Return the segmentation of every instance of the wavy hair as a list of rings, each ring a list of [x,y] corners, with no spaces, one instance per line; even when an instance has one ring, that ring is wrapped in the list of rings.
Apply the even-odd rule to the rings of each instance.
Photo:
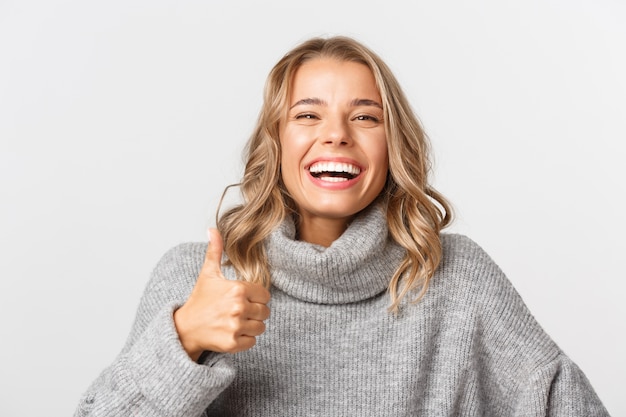
[[[270,286],[271,278],[263,241],[287,215],[297,214],[297,208],[282,182],[280,169],[281,153],[279,138],[279,124],[286,113],[293,75],[302,64],[315,58],[328,58],[365,64],[372,72],[382,99],[389,160],[389,170],[386,183],[378,199],[386,208],[387,222],[392,239],[406,249],[406,255],[391,279],[388,288],[391,299],[390,311],[397,311],[401,301],[411,290],[419,289],[414,301],[419,300],[426,292],[430,281],[442,258],[440,231],[451,222],[451,207],[444,197],[429,185],[428,178],[431,170],[430,149],[428,138],[392,72],[380,57],[360,43],[348,37],[337,36],[328,38],[314,38],[304,42],[285,55],[270,72],[264,90],[264,100],[256,126],[245,148],[245,170],[241,183],[226,187],[225,194],[231,186],[239,186],[243,202],[218,216],[217,225],[224,239],[224,249],[227,256],[227,264],[232,265],[241,279]]]

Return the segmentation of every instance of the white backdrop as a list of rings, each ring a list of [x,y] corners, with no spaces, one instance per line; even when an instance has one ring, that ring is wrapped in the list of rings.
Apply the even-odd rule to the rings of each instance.
[[[436,186],[454,203],[459,218],[450,230],[467,234],[486,249],[507,274],[541,324],[585,372],[613,416],[625,416],[626,352],[623,254],[626,206],[623,186],[626,131],[626,8],[622,0],[513,0],[384,2],[358,1],[235,1],[113,0],[105,2],[70,0],[0,0],[0,396],[0,416],[71,415],[81,393],[122,347],[149,272],[165,250],[179,242],[205,240],[205,228],[214,223],[214,208],[224,186],[237,180],[241,172],[241,151],[257,116],[264,80],[271,66],[289,49],[312,35],[342,34],[356,37],[377,51],[397,74],[434,144]]]

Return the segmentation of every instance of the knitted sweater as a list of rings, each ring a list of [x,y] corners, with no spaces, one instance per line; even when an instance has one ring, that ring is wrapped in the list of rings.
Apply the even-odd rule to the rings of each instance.
[[[389,238],[384,213],[373,207],[354,220],[346,232],[328,248],[295,240],[295,225],[287,220],[265,241],[273,281],[270,318],[266,322],[266,331],[251,350],[235,354],[207,353],[199,364],[190,360],[180,344],[173,322],[173,311],[185,302],[192,289],[203,262],[207,244],[197,243],[184,244],[170,250],[156,266],[140,303],[135,322],[125,347],[112,364],[96,379],[81,400],[74,416],[429,416],[609,416],[583,373],[555,344],[533,318],[510,283],[484,251],[464,235],[442,234],[443,259],[424,298],[417,304],[404,301],[398,314],[389,313],[388,282],[405,252]],[[223,268],[226,278],[235,279],[232,268]]]

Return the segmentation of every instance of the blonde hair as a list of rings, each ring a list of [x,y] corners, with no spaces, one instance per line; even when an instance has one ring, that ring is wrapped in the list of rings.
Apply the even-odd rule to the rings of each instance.
[[[428,176],[431,169],[428,139],[392,72],[379,56],[360,43],[350,38],[338,36],[329,38],[314,38],[304,42],[285,55],[270,72],[264,89],[264,100],[256,126],[245,150],[245,172],[240,187],[243,203],[228,210],[219,217],[217,224],[224,239],[224,248],[229,264],[234,267],[240,279],[269,286],[271,278],[263,241],[287,215],[297,213],[297,208],[282,182],[280,171],[281,152],[279,138],[279,124],[286,111],[293,74],[303,63],[316,58],[330,58],[364,64],[372,71],[382,99],[389,159],[389,171],[386,184],[378,199],[386,208],[388,227],[393,240],[406,249],[406,255],[391,279],[388,287],[391,298],[390,310],[397,311],[401,301],[411,290],[419,288],[415,301],[419,300],[426,292],[429,282],[441,260],[442,251],[439,233],[451,220],[451,209],[446,199],[428,184]]]

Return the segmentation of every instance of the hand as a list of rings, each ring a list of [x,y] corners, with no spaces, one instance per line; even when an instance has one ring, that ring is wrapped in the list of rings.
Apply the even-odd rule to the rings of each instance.
[[[221,272],[221,263],[223,244],[219,230],[209,229],[209,243],[203,265],[194,288],[186,303],[174,313],[174,322],[182,345],[192,360],[196,361],[204,350],[233,353],[250,349],[256,344],[256,338],[265,331],[264,321],[269,317],[270,311],[266,304],[270,301],[270,292],[261,285],[242,281],[232,281],[225,279]]]

